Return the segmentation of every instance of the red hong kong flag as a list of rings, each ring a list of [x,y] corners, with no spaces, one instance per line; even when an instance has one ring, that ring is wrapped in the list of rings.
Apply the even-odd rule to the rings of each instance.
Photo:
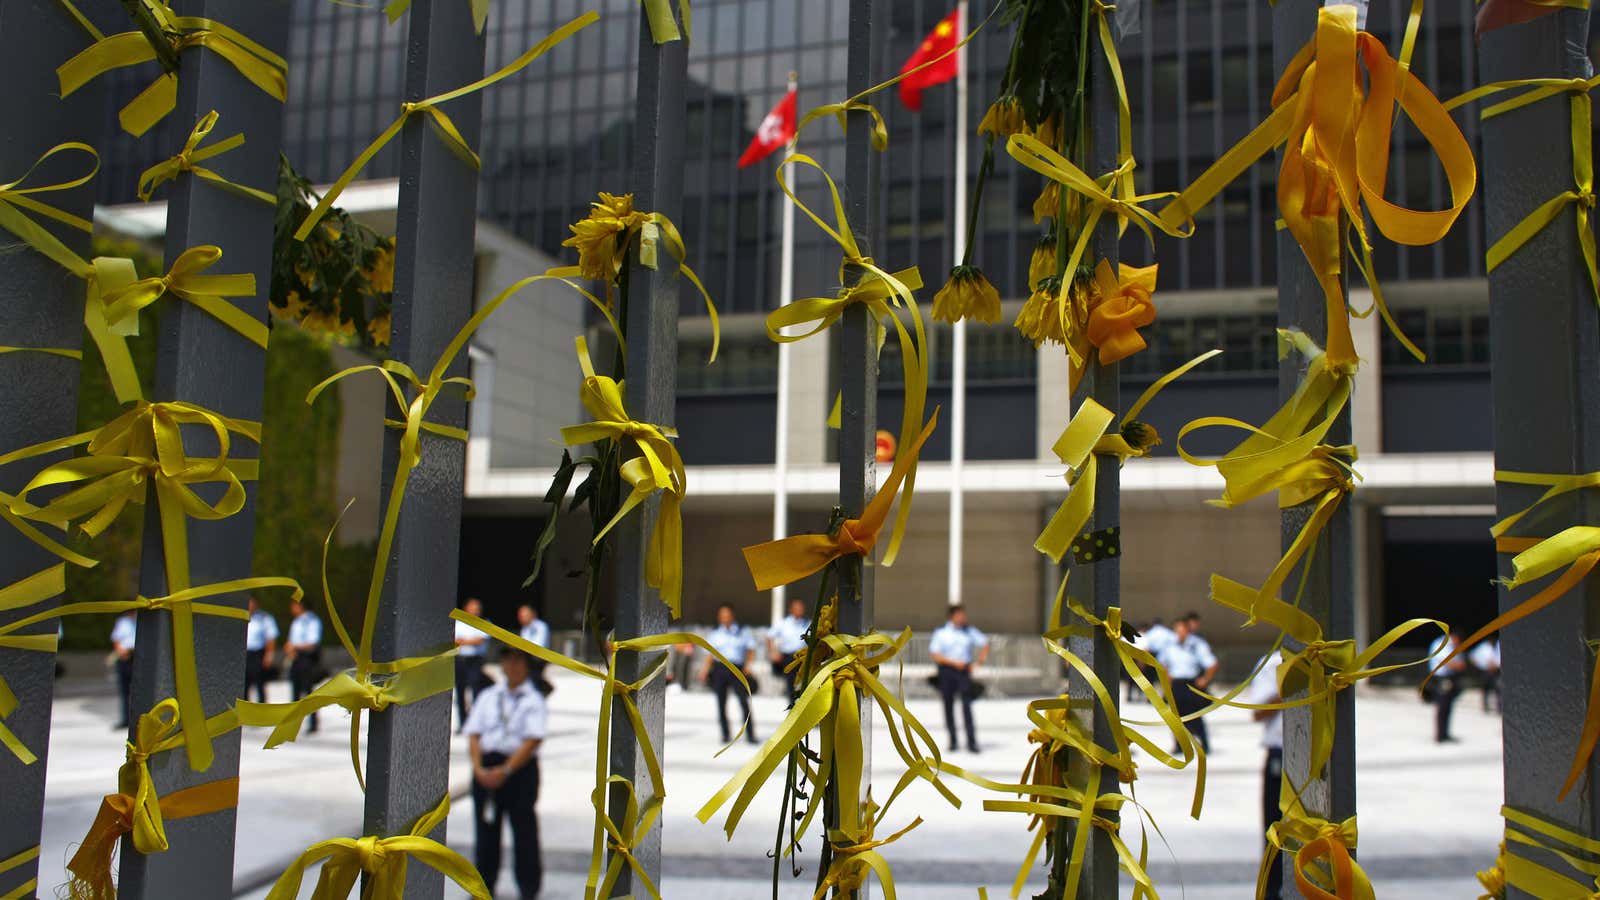
[[[783,98],[761,122],[753,139],[738,161],[738,168],[744,168],[765,158],[790,141],[796,134],[797,91],[792,87]]]
[[[898,83],[900,100],[911,111],[920,111],[922,105],[921,92],[925,89],[955,79],[959,71],[959,55],[952,52],[960,41],[959,28],[959,7],[941,20],[899,70],[905,73],[945,54],[944,58],[913,73]]]

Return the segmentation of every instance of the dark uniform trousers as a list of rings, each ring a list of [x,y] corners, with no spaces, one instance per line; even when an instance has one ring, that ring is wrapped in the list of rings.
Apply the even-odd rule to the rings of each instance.
[[[266,671],[264,662],[265,650],[247,650],[245,660],[245,695],[247,699],[253,686],[256,692],[256,701],[260,703],[266,703],[265,687],[266,683]]]
[[[503,822],[509,819],[512,835],[514,875],[520,892],[524,897],[535,897],[542,887],[542,862],[535,806],[538,798],[540,777],[538,760],[535,756],[522,768],[513,773],[498,790],[490,791],[474,780],[472,787],[476,821],[475,836],[475,865],[492,895],[501,865]],[[486,752],[480,757],[485,768],[501,765],[509,758],[503,754]]]
[[[950,745],[952,749],[958,746],[957,727],[954,712],[954,702],[960,699],[969,749],[973,749],[977,746],[975,726],[972,707],[972,680],[969,671],[940,663],[937,669],[936,684],[942,700],[945,720],[949,734]]]
[[[749,694],[745,687],[732,672],[719,664],[714,664],[710,670],[708,681],[716,699],[717,713],[722,742],[726,743],[731,740],[732,732],[726,711],[727,699],[730,693],[738,700],[743,716],[741,723],[746,726],[746,740],[754,743],[754,724],[751,712]]]
[[[317,650],[297,653],[291,663],[289,673],[291,685],[292,700],[297,701],[311,692],[320,673],[320,660],[321,652],[319,647]],[[307,719],[307,730],[314,733],[319,729],[317,715],[314,711]]]
[[[1283,761],[1282,748],[1268,748],[1263,773],[1262,807],[1264,832],[1277,822],[1281,821],[1282,815],[1279,802],[1280,796]],[[1281,900],[1282,894],[1284,857],[1280,856],[1269,869],[1264,900]]]

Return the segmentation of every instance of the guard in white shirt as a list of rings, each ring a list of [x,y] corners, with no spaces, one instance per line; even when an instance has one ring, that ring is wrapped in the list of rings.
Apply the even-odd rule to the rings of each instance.
[[[1472,647],[1467,653],[1470,664],[1478,671],[1483,693],[1482,706],[1484,712],[1491,712],[1491,695],[1494,699],[1493,711],[1500,712],[1500,692],[1499,685],[1501,666],[1501,654],[1498,636],[1493,636],[1482,641]]]
[[[791,599],[788,604],[788,614],[770,629],[767,636],[767,647],[773,675],[782,684],[787,678],[792,682],[792,676],[784,671],[794,660],[799,651],[806,647],[805,634],[810,628],[811,621],[804,600]]]
[[[1262,779],[1263,833],[1282,818],[1279,802],[1283,761],[1283,723],[1281,710],[1252,710],[1252,718],[1263,725],[1261,745],[1266,751]],[[1282,658],[1276,654],[1263,658],[1258,665],[1259,670],[1241,698],[1242,702],[1254,705],[1270,705],[1280,702],[1276,675]],[[1282,859],[1269,869],[1264,900],[1281,900],[1283,875]]]
[[[249,616],[247,624],[245,686],[244,696],[248,699],[253,686],[256,693],[256,703],[266,703],[265,687],[268,672],[273,664],[276,645],[280,635],[275,617],[261,609],[255,597],[251,595],[247,601]]]
[[[476,820],[475,863],[492,896],[500,869],[504,820],[509,820],[512,834],[514,875],[522,898],[536,898],[542,887],[542,863],[536,811],[540,779],[537,753],[546,733],[547,710],[545,699],[529,680],[529,655],[516,647],[504,647],[499,658],[505,683],[491,684],[478,693],[465,724],[474,778],[472,788]]]
[[[730,692],[737,698],[746,723],[745,738],[751,744],[757,743],[749,696],[745,688],[730,671],[718,663],[708,654],[698,678],[701,682],[708,683],[716,697],[718,721],[723,744],[730,741],[732,732],[726,712],[726,701]],[[750,629],[738,623],[732,605],[722,604],[717,611],[718,626],[709,633],[706,640],[727,660],[748,673],[754,665],[756,641]]]
[[[136,614],[130,611],[122,613],[115,621],[110,634],[120,703],[120,720],[113,726],[113,730],[127,729],[130,718],[130,698],[132,671],[137,629]]]
[[[312,691],[322,675],[321,664],[321,643],[323,635],[323,626],[319,616],[307,608],[301,600],[292,600],[290,605],[291,621],[284,651],[290,662],[289,673],[292,699],[296,701]],[[307,719],[307,731],[313,733],[319,729],[317,715],[314,711]]]
[[[1436,707],[1435,732],[1435,743],[1455,743],[1459,740],[1450,734],[1450,726],[1454,705],[1462,690],[1461,681],[1468,667],[1467,661],[1458,655],[1446,664],[1445,660],[1461,643],[1461,632],[1453,629],[1448,635],[1436,638],[1430,646],[1428,663],[1430,671],[1436,670],[1430,683],[1433,701]]]
[[[520,637],[542,648],[550,648],[550,630],[548,625],[538,614],[533,605],[525,603],[519,606],[517,613]],[[549,685],[542,679],[547,662],[536,657],[530,657],[530,680],[544,693],[549,694]]]
[[[1180,716],[1186,716],[1205,707],[1206,701],[1189,688],[1207,689],[1220,666],[1207,641],[1199,633],[1200,614],[1191,611],[1175,622],[1174,639],[1156,658],[1166,670],[1172,682],[1177,709]],[[1210,748],[1206,724],[1203,718],[1196,718],[1185,722],[1187,728],[1205,752],[1210,753]]]
[[[962,707],[968,750],[973,753],[979,753],[972,704],[976,690],[972,677],[976,667],[986,663],[989,652],[989,639],[979,629],[969,624],[964,607],[954,604],[948,610],[946,623],[934,631],[929,644],[930,655],[937,668],[935,683],[941,695],[951,751],[959,750],[959,745],[953,703],[959,698]]]
[[[487,684],[484,669],[489,642],[488,634],[464,622],[455,621],[454,642],[457,648],[455,663],[456,691],[460,724],[458,728],[458,733],[464,730],[470,708],[476,696]],[[475,617],[482,618],[482,604],[477,598],[468,598],[462,607],[464,612]]]

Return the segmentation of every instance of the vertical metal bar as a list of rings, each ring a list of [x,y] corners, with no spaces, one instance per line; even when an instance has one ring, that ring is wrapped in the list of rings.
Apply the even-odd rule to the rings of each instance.
[[[1090,129],[1090,172],[1111,172],[1117,164],[1119,108],[1106,54],[1099,40],[1091,38],[1089,125]],[[1083,567],[1068,583],[1075,599],[1101,619],[1106,617],[1110,608],[1120,606],[1120,556],[1110,556]],[[1114,845],[1100,829],[1091,829],[1078,896],[1095,900],[1112,900],[1119,896],[1119,863]],[[1120,662],[1108,634],[1095,628],[1087,638],[1070,638],[1069,649],[1090,666],[1101,683],[1109,688],[1114,703],[1120,703]],[[1087,529],[1094,532],[1120,523],[1120,470],[1114,458],[1101,459],[1095,485],[1094,510]],[[1103,365],[1096,359],[1088,367],[1082,387],[1084,394],[1115,413],[1121,413],[1120,364]],[[1098,745],[1114,750],[1113,723],[1096,703],[1073,707],[1073,714]],[[1117,223],[1114,217],[1105,217],[1094,236],[1092,263],[1102,259],[1116,267],[1118,259]],[[1088,766],[1080,754],[1074,754],[1069,779],[1080,789],[1087,788]],[[1083,678],[1073,671],[1068,682],[1071,695],[1078,698],[1093,696]],[[1096,795],[1119,791],[1117,777],[1102,773]],[[1120,38],[1120,29],[1114,16],[1107,17],[1114,38]],[[1110,811],[1096,814],[1116,818]]]
[[[1562,212],[1489,276],[1496,469],[1550,473],[1583,473],[1600,467],[1600,316],[1588,286],[1570,207]],[[1600,818],[1593,787],[1599,768],[1591,760],[1586,779],[1561,802],[1556,799],[1586,714],[1586,688],[1593,659],[1587,640],[1600,634],[1600,581],[1592,578],[1532,618],[1502,631],[1505,799],[1508,804],[1560,823],[1583,836],[1600,836]],[[1561,94],[1493,119],[1483,127],[1483,179],[1487,235],[1504,235],[1540,202],[1573,188],[1569,99]],[[1533,77],[1585,78],[1592,72],[1584,51],[1589,28],[1589,11],[1564,9],[1535,21],[1494,30],[1482,38],[1480,62],[1483,82]],[[1517,533],[1544,537],[1570,524],[1593,523],[1597,510],[1592,496],[1583,496]],[[1496,500],[1502,516],[1523,508],[1539,494],[1538,488],[1500,484]],[[1514,841],[1508,850],[1563,872],[1564,863]],[[1503,611],[1531,595],[1531,588],[1511,593],[1502,587],[1499,606]],[[1500,556],[1501,575],[1510,575],[1509,556]],[[1512,887],[1509,897],[1532,896]]]
[[[168,297],[161,305],[154,401],[185,400],[231,417],[257,421],[261,418],[265,353],[198,307]],[[283,105],[257,88],[220,55],[198,50],[182,54],[173,132],[179,134],[212,109],[246,133],[248,142],[216,160],[218,172],[244,185],[267,186],[275,184],[283,118]],[[212,243],[224,251],[219,271],[254,273],[258,295],[239,304],[249,315],[266,319],[275,208],[188,176],[175,181],[169,199],[166,241],[167,266],[187,248]],[[235,810],[167,821],[170,851],[146,856],[135,851],[127,838],[122,845],[120,891],[125,898],[232,897]],[[254,526],[254,485],[246,483],[249,499],[241,512],[216,522],[187,521],[191,584],[202,585],[247,576],[251,570]],[[206,715],[222,711],[242,695],[244,622],[212,616],[194,618],[195,651]],[[141,611],[132,687],[134,716],[174,693],[172,632],[168,611]],[[274,52],[282,53],[287,45],[288,0],[189,0],[174,5],[180,15],[200,16],[225,23]],[[240,735],[234,731],[215,740],[216,760],[207,772],[194,772],[182,751],[160,755],[149,764],[159,795],[238,774]],[[153,597],[169,593],[156,503],[147,505],[140,579],[141,593]],[[246,441],[232,443],[231,457],[246,457],[259,452]],[[203,453],[204,433],[185,433],[190,453]],[[244,596],[230,595],[214,601],[243,607]]]
[[[632,179],[637,207],[680,220],[684,206],[682,178],[684,165],[688,39],[656,45],[641,11]],[[674,421],[680,284],[676,262],[668,253],[659,253],[657,270],[640,267],[636,254],[630,255],[627,331],[627,410],[637,419],[667,426]],[[617,527],[615,637],[620,640],[666,632],[669,611],[645,580],[649,532],[659,510],[660,498],[655,496]],[[640,736],[619,703],[613,710],[610,773],[630,780],[642,806],[654,793],[639,744],[645,740],[662,750],[665,686],[658,678],[634,695],[646,732]],[[658,884],[661,876],[661,828],[640,836],[631,853]],[[643,675],[644,661],[638,653],[624,653],[617,657],[617,676],[630,683]],[[626,795],[616,790],[610,795],[610,815],[616,823],[624,820]],[[615,889],[619,895],[636,891],[635,873],[625,864]]]
[[[103,101],[98,92],[61,99],[53,67],[87,45],[87,35],[54,0],[0,0],[0,77],[10,88],[0,94],[0,121],[29,124],[0,132],[0,179],[19,178],[48,148],[72,139],[96,145]],[[38,758],[30,766],[0,748],[0,784],[5,785],[5,815],[0,818],[0,860],[9,859],[40,844],[55,663],[53,654],[0,648],[0,675],[19,699],[19,706],[1,722]],[[0,260],[0,297],[4,298],[6,315],[0,318],[0,345],[78,349],[82,340],[83,283],[56,263],[36,251],[8,252]],[[69,434],[75,431],[80,363],[75,359],[35,353],[0,353],[0,453]],[[8,526],[0,526],[0,586],[8,585],[59,561]],[[92,213],[95,185],[91,184],[39,198],[64,211],[87,219]],[[69,455],[61,453],[6,467],[0,490],[16,493],[38,470]],[[0,896],[9,896],[35,877],[38,866],[35,860],[0,874]],[[90,236],[74,229],[50,228],[75,253],[88,259]],[[40,605],[0,613],[0,626],[58,604],[53,597]],[[53,183],[83,174],[67,164],[41,173],[37,183]],[[42,623],[28,633],[53,633],[55,623]],[[16,244],[15,236],[0,230],[0,244]]]
[[[401,135],[396,267],[393,298],[391,356],[425,373],[473,312],[477,170],[450,149],[420,116],[411,116]],[[448,615],[456,600],[460,517],[466,449],[462,441],[424,432],[420,439],[420,462],[411,474],[395,532],[372,645],[375,661],[431,654],[451,646],[454,630]],[[364,832],[372,836],[406,833],[418,818],[437,804],[448,788],[451,693],[370,715]],[[483,75],[485,38],[475,33],[467,5],[451,0],[415,0],[409,13],[404,100],[415,101],[470,83]],[[449,114],[469,146],[480,146],[482,94],[476,91],[450,102]],[[441,897],[444,877],[431,867],[412,865],[407,870],[406,897]],[[466,426],[465,405],[456,392],[445,391],[429,412],[430,421],[460,428]],[[382,496],[387,500],[399,460],[400,432],[387,428],[382,467]],[[447,376],[466,375],[468,360],[463,353],[453,361]],[[443,842],[444,822],[431,835]],[[405,410],[389,409],[390,417],[403,418]]]
[[[1324,777],[1308,783],[1311,747],[1311,715],[1308,706],[1285,711],[1284,717],[1284,773],[1303,789],[1301,795],[1307,814],[1338,822],[1356,814],[1356,795],[1354,691],[1338,692],[1333,752]],[[1355,627],[1352,500],[1347,499],[1327,524],[1307,557],[1300,607],[1319,622],[1326,640],[1353,639]],[[1328,326],[1325,296],[1301,248],[1287,230],[1277,234],[1278,286],[1278,318],[1281,327],[1296,327],[1324,341]],[[1307,0],[1286,0],[1273,10],[1273,51],[1275,68],[1279,73],[1314,33],[1320,4]],[[1282,509],[1282,540],[1285,550],[1310,517],[1315,503]],[[1279,396],[1285,399],[1292,393],[1304,372],[1304,360],[1292,355],[1281,362],[1279,369]],[[1324,439],[1327,444],[1342,445],[1351,441],[1351,419],[1348,404]],[[1294,890],[1293,861],[1285,853],[1285,891]]]

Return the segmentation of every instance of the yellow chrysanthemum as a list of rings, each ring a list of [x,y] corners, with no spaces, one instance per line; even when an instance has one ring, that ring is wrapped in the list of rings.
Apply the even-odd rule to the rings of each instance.
[[[291,290],[287,295],[285,304],[282,308],[269,303],[269,310],[274,317],[284,321],[297,322],[304,317],[309,307],[298,291]]]
[[[304,268],[297,263],[294,267],[295,274],[303,287],[308,291],[313,292],[317,291],[317,273],[313,270]]]
[[[394,247],[392,244],[378,250],[371,268],[366,271],[372,291],[376,293],[392,293],[394,289],[394,268],[395,264]]]
[[[1059,183],[1050,180],[1036,199],[1032,209],[1035,223],[1040,223],[1046,218],[1055,218],[1060,216],[1060,188]]]
[[[978,127],[978,133],[990,135],[997,139],[1003,140],[1013,134],[1026,132],[1027,126],[1021,103],[1015,96],[1006,95],[999,98],[988,108]]]
[[[1051,275],[1036,286],[1014,323],[1021,334],[1038,346],[1047,342],[1065,345],[1075,364],[1086,358],[1089,346],[1085,330],[1090,304],[1091,284],[1076,281],[1066,293],[1064,305],[1059,280]]]
[[[388,346],[391,340],[392,320],[390,314],[384,313],[372,319],[367,326],[368,335],[377,346]]]
[[[1056,256],[1056,243],[1052,240],[1046,239],[1039,242],[1031,256],[1028,272],[1028,286],[1030,291],[1036,289],[1041,281],[1056,274],[1057,261]]]
[[[973,319],[991,324],[999,320],[1001,312],[999,292],[976,266],[960,265],[952,269],[949,279],[935,296],[933,306],[933,317],[937,320],[954,323],[962,319]]]
[[[1479,900],[1505,900],[1507,887],[1505,874],[1506,848],[1503,841],[1500,846],[1495,866],[1487,870],[1476,873],[1477,878],[1487,893],[1481,896]]]
[[[632,193],[619,196],[600,191],[600,200],[591,204],[591,211],[586,218],[570,226],[573,236],[564,241],[562,246],[577,248],[579,255],[579,268],[583,277],[599,281],[611,281],[620,269],[617,254],[620,236],[640,227],[650,219],[649,215],[634,210]]]
[[[1056,148],[1059,135],[1056,117],[1052,116],[1036,127],[1025,131],[1031,136],[1048,147]]]

